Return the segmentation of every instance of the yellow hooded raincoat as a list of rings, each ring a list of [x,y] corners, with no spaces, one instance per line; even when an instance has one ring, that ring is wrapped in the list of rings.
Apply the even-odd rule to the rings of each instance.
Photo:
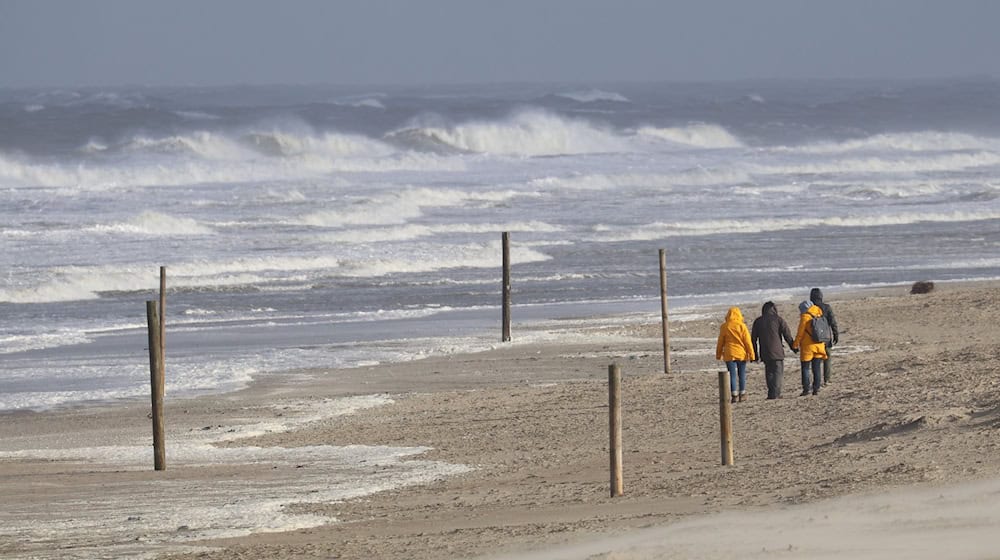
[[[717,343],[716,359],[724,361],[737,361],[754,360],[755,356],[749,330],[745,323],[740,309],[736,307],[731,307],[728,312],[724,323],[721,325]]]
[[[813,317],[822,316],[822,309],[816,305],[812,305],[806,313],[801,314],[796,338],[793,343],[793,348],[800,350],[800,361],[807,362],[815,358],[828,359],[824,342],[817,342],[812,338],[809,326]]]

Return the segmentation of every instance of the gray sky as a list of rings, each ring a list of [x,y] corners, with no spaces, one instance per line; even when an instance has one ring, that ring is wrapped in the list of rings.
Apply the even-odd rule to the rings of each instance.
[[[417,84],[528,81],[685,81],[760,78],[901,78],[982,75],[1000,76],[1000,2],[985,0],[686,0],[273,0],[0,0],[0,87],[110,85],[205,85],[282,83],[377,84]]]

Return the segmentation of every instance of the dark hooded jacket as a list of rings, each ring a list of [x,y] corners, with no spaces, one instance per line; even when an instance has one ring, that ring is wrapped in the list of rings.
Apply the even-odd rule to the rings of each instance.
[[[837,322],[831,306],[823,302],[823,294],[819,288],[813,288],[810,293],[810,300],[821,309],[823,316],[827,318],[827,320],[830,325],[832,333],[832,345],[836,345],[839,341],[839,331]]]
[[[761,360],[768,361],[784,360],[784,347],[782,343],[782,338],[791,347],[794,339],[790,333],[789,327],[783,318],[779,315],[775,306],[772,302],[766,302],[763,307],[761,316],[754,321],[751,331],[751,339],[757,355]]]

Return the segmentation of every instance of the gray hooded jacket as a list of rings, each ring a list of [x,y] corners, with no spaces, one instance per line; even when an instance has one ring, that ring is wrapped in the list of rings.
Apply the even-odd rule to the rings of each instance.
[[[827,318],[827,320],[830,325],[832,333],[832,345],[836,345],[839,341],[839,328],[832,308],[830,305],[823,302],[823,294],[819,288],[813,288],[810,293],[810,300],[822,310],[823,316]]]

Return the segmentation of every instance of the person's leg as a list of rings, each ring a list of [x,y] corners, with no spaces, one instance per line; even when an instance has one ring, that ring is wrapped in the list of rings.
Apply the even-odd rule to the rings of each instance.
[[[745,400],[747,392],[746,387],[746,380],[747,374],[746,367],[747,363],[744,359],[740,361],[737,361],[738,374],[739,380],[739,400],[741,401]]]
[[[738,394],[737,389],[738,377],[738,373],[735,361],[727,361],[726,364],[730,379],[730,386],[732,402],[736,402]]]
[[[767,399],[772,399],[776,398],[775,387],[775,374],[777,361],[769,360],[764,360],[765,372],[765,379],[767,387]]]
[[[776,360],[774,363],[773,388],[774,388],[774,398],[777,399],[781,398],[783,379],[783,360]]]
[[[819,392],[822,382],[822,376],[823,358],[814,358],[811,363],[812,375],[813,375],[812,394],[816,396]]]
[[[826,385],[831,382],[831,349],[828,344],[826,349],[828,358],[823,361],[823,385]]]
[[[810,390],[810,374],[811,362],[807,361],[801,361],[801,374],[802,392],[799,396],[804,396],[809,394]]]

